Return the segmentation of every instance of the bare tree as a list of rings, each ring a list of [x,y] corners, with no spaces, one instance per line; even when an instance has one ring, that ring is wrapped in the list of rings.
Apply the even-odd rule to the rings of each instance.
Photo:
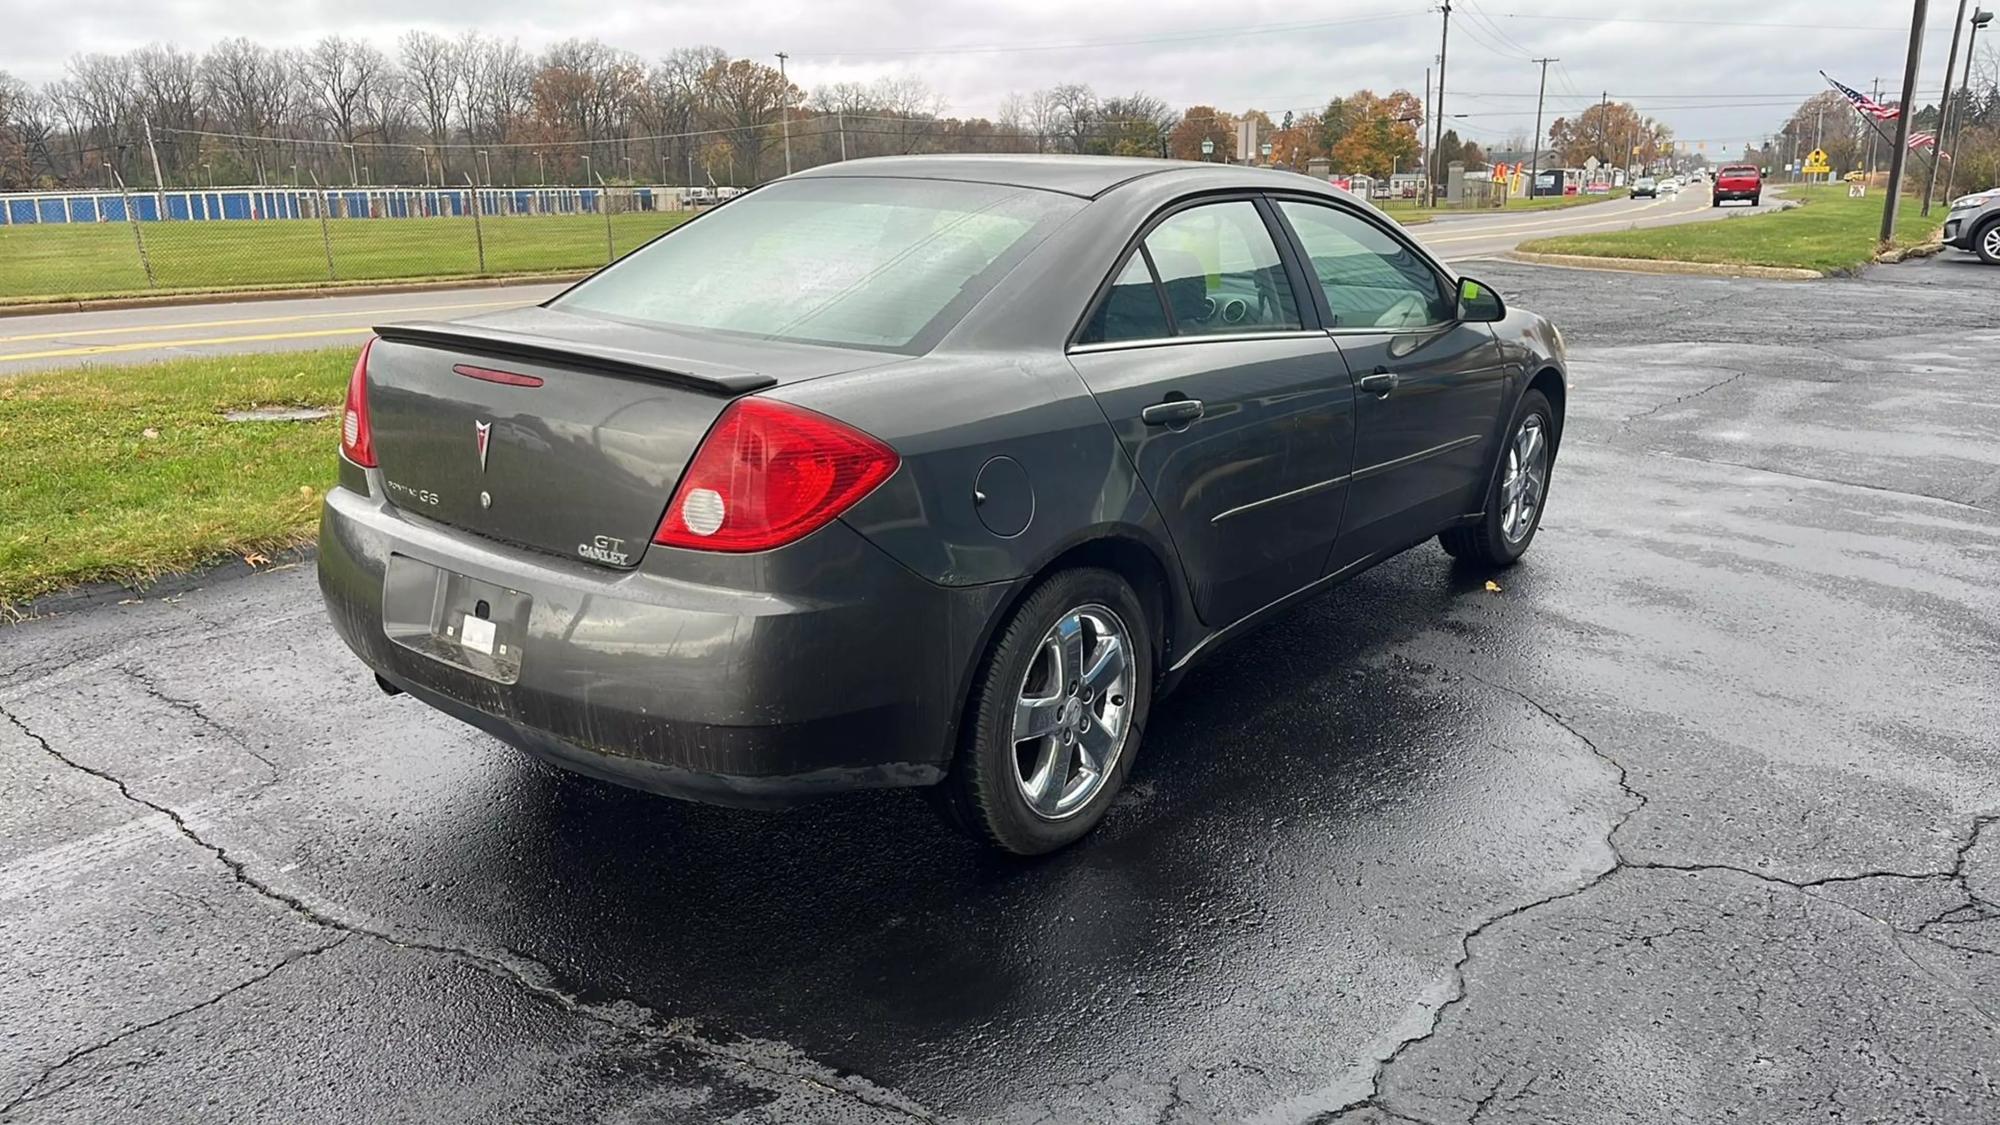
[[[489,60],[488,44],[475,29],[468,29],[452,46],[452,75],[454,86],[453,100],[468,144],[477,146],[483,139],[481,126],[485,108],[483,97]]]
[[[451,42],[426,31],[409,31],[400,39],[399,48],[405,87],[418,119],[426,128],[436,156],[440,178],[445,177],[448,167],[446,151],[456,104],[456,82],[457,50]]]
[[[357,139],[373,131],[369,124],[376,86],[388,68],[387,59],[371,45],[334,35],[321,39],[305,53],[304,75],[317,117],[345,147],[344,160],[350,181],[358,181]]]
[[[905,154],[915,151],[925,137],[933,133],[945,104],[945,99],[920,78],[913,76],[880,78],[872,87],[871,96],[888,120],[882,123],[883,129],[890,137],[896,153]]]
[[[1062,134],[1064,143],[1071,153],[1083,153],[1089,150],[1089,141],[1098,121],[1100,110],[1098,98],[1087,84],[1061,84],[1048,91],[1051,131]]]
[[[223,131],[234,134],[234,144],[244,160],[243,173],[264,181],[268,167],[277,161],[279,127],[289,114],[294,93],[288,57],[240,36],[217,43],[201,61],[201,81],[206,99]]]

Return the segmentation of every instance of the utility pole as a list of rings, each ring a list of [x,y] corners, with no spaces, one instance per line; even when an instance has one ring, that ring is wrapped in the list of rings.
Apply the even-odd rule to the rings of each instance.
[[[1606,139],[1608,124],[1608,91],[1604,91],[1601,96],[1600,111],[1599,136],[1596,148],[1596,154],[1601,162],[1608,163],[1609,157],[1609,151],[1606,145]]]
[[[1890,163],[1889,176],[1879,237],[1882,244],[1890,244],[1894,238],[1899,198],[1904,170],[1921,58],[1923,36],[1928,0],[1913,0],[1913,15],[1905,70]]]
[[[1866,176],[1871,181],[1875,169],[1877,130],[1871,127],[1868,140]],[[1873,81],[1871,97],[1879,105],[1881,96],[1881,79],[1877,76]]]
[[[1531,145],[1531,169],[1527,192],[1529,198],[1533,200],[1539,169],[1539,152],[1542,141],[1542,126],[1548,64],[1561,60],[1553,57],[1531,60],[1540,65],[1541,73],[1537,104],[1537,121],[1535,135]]]
[[[1442,14],[1443,18],[1439,59],[1433,147],[1431,155],[1432,178],[1431,187],[1432,205],[1437,206],[1440,190],[1440,175],[1443,171],[1439,164],[1445,108],[1446,61],[1448,52],[1449,20],[1451,12],[1451,0],[1442,0]]]
[[[1959,0],[1947,62],[1942,95],[1932,151],[1931,171],[1922,198],[1921,215],[1929,216],[1938,178],[1939,166],[1946,151],[1947,123],[1950,117],[1954,71],[1960,36],[1965,20],[1966,0]],[[1971,60],[1968,56],[1967,80],[1970,85]]]
[[[780,51],[776,55],[779,62],[784,88],[783,92],[782,123],[786,172],[788,177],[792,173],[792,159],[789,135],[790,88],[786,70],[786,63],[789,57],[786,52]]]
[[[1428,180],[1431,163],[1428,145],[1429,127],[1432,121],[1434,105],[1431,77],[1431,69],[1427,67],[1425,71],[1422,129],[1418,138],[1420,150],[1418,162],[1418,171]],[[1427,202],[1429,196],[1428,185],[1424,192]]]

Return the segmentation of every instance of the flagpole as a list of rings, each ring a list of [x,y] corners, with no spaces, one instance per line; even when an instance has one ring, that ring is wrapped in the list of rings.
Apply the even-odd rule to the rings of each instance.
[[[1850,105],[1861,119],[1883,141],[1893,147],[1895,143],[1893,138],[1885,131],[1877,119],[1863,112],[1850,99]],[[1942,142],[1940,138],[1934,142],[1930,161],[1935,168]],[[1840,84],[1831,79],[1824,71],[1819,71],[1832,88],[1840,90]],[[1900,116],[1903,111],[1899,106],[1896,112]]]

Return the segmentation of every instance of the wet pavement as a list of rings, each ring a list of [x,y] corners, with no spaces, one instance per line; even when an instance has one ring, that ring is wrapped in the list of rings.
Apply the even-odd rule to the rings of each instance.
[[[1202,1122],[1992,1121],[2000,1118],[2000,377],[2000,273],[1948,258],[1811,284],[1616,275],[1482,262],[1473,272],[1563,324],[1577,377],[1546,520],[1532,553],[1492,590],[1427,544],[1225,651],[1158,708],[1122,804],[1082,847],[1033,865],[988,860],[943,831],[913,795],[881,793],[766,815],[690,806],[554,773],[407,699],[386,699],[325,626],[309,565],[82,604],[0,630],[0,1106],[4,1121],[795,1121]]]

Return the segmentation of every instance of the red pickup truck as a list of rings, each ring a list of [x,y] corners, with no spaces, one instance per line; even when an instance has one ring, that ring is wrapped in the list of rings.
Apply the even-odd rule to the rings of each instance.
[[[1762,172],[1757,165],[1732,165],[1723,167],[1715,177],[1712,198],[1712,206],[1719,207],[1724,201],[1734,199],[1746,199],[1756,206],[1761,198]]]

